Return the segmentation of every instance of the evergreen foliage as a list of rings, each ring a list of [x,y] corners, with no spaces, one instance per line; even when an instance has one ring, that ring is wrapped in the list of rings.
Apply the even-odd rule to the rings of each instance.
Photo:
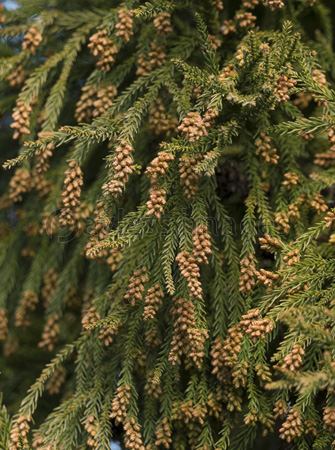
[[[0,245],[0,336],[2,347],[0,384],[6,406],[0,410],[0,448],[14,450],[30,447],[41,450],[108,449],[113,438],[127,450],[225,450],[249,450],[261,448],[329,450],[335,447],[335,283],[335,210],[334,195],[335,173],[335,63],[331,14],[323,0],[198,0],[106,1],[20,0],[15,11],[0,7],[0,96],[2,162],[5,172],[0,201],[1,238]]]

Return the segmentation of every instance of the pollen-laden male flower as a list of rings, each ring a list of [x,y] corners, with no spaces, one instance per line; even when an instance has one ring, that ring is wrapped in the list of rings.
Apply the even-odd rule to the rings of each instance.
[[[269,7],[272,11],[283,8],[285,6],[283,1],[281,0],[263,0],[264,4]]]
[[[148,177],[149,177],[151,184],[155,185],[161,177],[165,175],[169,168],[169,163],[174,160],[174,155],[163,151],[158,153],[157,157],[153,159],[149,166],[147,168],[145,172]]]
[[[191,142],[197,142],[204,136],[208,136],[207,128],[204,121],[201,116],[198,112],[189,112],[186,117],[182,118],[182,123],[178,126],[178,130],[182,133],[185,138]]]
[[[178,120],[170,114],[167,114],[166,109],[163,103],[160,99],[157,99],[156,103],[150,108],[149,113],[149,119],[148,123],[149,125],[149,131],[153,134],[157,136],[163,133],[167,137],[171,135],[172,133],[176,131],[178,124]]]
[[[23,298],[15,313],[15,321],[14,323],[16,327],[27,327],[31,325],[29,314],[30,311],[34,311],[38,302],[38,297],[34,291],[29,290],[23,293]]]
[[[4,10],[4,6],[3,3],[0,2],[0,22],[1,24],[5,22],[6,21],[6,17],[4,13],[3,14]]]
[[[132,306],[135,306],[136,302],[140,301],[143,297],[143,295],[145,288],[144,286],[149,280],[146,267],[142,267],[140,270],[136,270],[131,278],[130,278],[127,291],[124,297],[124,299],[129,301]]]
[[[80,205],[81,187],[83,185],[83,181],[82,172],[76,161],[71,161],[68,169],[65,173],[64,186],[62,194],[63,204],[64,208],[62,210],[59,218],[59,222],[61,226],[73,225],[74,219],[74,209]]]
[[[287,254],[283,257],[283,261],[289,266],[290,266],[299,262],[300,260],[300,252],[297,248],[293,250],[286,253]]]
[[[130,10],[123,8],[118,11],[119,22],[115,25],[115,29],[119,30],[116,33],[116,37],[122,37],[124,38],[126,42],[128,42],[133,34],[133,14]]]
[[[283,103],[287,102],[290,98],[290,94],[289,93],[290,89],[294,88],[297,83],[296,82],[293,78],[287,75],[282,75],[277,78],[274,88],[274,94],[279,102]]]
[[[166,448],[167,449],[169,449],[171,444],[172,444],[172,433],[171,426],[167,417],[164,417],[157,425],[155,432],[155,439],[156,437],[155,445],[158,446],[162,446]]]
[[[257,18],[250,12],[244,12],[236,15],[236,19],[240,28],[251,28],[255,27],[255,22]]]
[[[202,157],[202,155],[199,155],[186,160],[182,160],[179,162],[180,184],[183,189],[184,195],[188,201],[194,199],[199,188],[199,182],[201,175],[195,172],[195,167]]]
[[[8,333],[8,321],[5,310],[4,309],[0,309],[0,341],[2,341],[6,340]]]
[[[246,314],[241,316],[240,326],[241,328],[251,340],[255,343],[259,340],[264,340],[267,334],[273,330],[274,324],[270,319],[266,318],[261,318],[259,309],[251,309]]]
[[[99,31],[90,37],[90,42],[88,45],[93,55],[98,57],[99,59],[96,65],[98,69],[105,71],[109,71],[111,69],[111,65],[115,62],[115,54],[118,53],[118,49],[112,40],[108,36],[108,32],[106,29]]]
[[[38,150],[35,154],[36,158],[36,162],[35,166],[33,170],[33,174],[38,180],[42,179],[39,176],[45,173],[49,170],[50,166],[50,160],[53,155],[53,153],[54,147],[52,143],[48,143],[50,144],[47,144],[46,148],[42,150]]]
[[[240,263],[241,267],[241,274],[239,280],[239,288],[240,292],[245,292],[249,295],[254,285],[255,287],[257,273],[254,262],[253,254],[249,254],[248,257],[244,258]]]
[[[289,443],[295,440],[301,436],[303,432],[303,427],[300,412],[294,408],[290,408],[290,410],[288,411],[286,419],[279,431],[279,435],[281,439]]]
[[[207,255],[212,253],[211,248],[210,236],[208,232],[208,227],[204,224],[195,228],[192,233],[193,249],[193,254],[199,264],[203,262],[208,265]]]
[[[106,215],[105,210],[105,206],[104,201],[99,201],[96,206],[96,210],[94,212],[94,223],[92,228],[90,231],[90,237],[89,241],[86,246],[86,254],[87,258],[100,260],[103,258],[108,256],[108,249],[98,245],[107,235],[110,224],[110,218]],[[95,247],[97,247],[95,252],[91,253],[89,252]]]
[[[242,4],[242,5],[244,8],[253,9],[259,4],[259,0],[244,0]]]
[[[315,209],[317,214],[318,215],[319,215],[327,211],[328,209],[328,207],[325,202],[322,195],[320,194],[315,194],[311,200],[310,203],[311,207]]]
[[[37,29],[33,27],[30,27],[28,31],[23,37],[22,50],[29,50],[31,54],[32,53],[35,53],[36,49],[42,41],[42,37],[41,33],[39,33]]]
[[[148,209],[147,214],[148,216],[153,215],[158,219],[160,219],[162,214],[164,210],[164,206],[166,203],[166,194],[167,194],[166,190],[154,185],[150,188],[149,192],[150,198],[147,203],[147,207]]]
[[[324,409],[323,418],[324,426],[329,432],[334,433],[335,433],[335,407],[331,407],[329,406]]]
[[[108,86],[107,88],[103,88],[98,91],[96,96],[96,100],[93,103],[94,108],[93,111],[93,117],[98,117],[107,113],[108,109],[112,106],[113,100],[117,94],[117,90],[115,86]]]
[[[305,354],[305,352],[301,345],[301,344],[296,343],[295,345],[294,343],[292,350],[284,357],[282,361],[279,361],[278,365],[274,368],[280,371],[284,371],[295,372],[299,371],[303,364],[303,358]]]
[[[83,313],[82,321],[82,328],[86,330],[88,335],[92,335],[92,329],[91,331],[90,326],[95,324],[95,323],[101,319],[101,316],[94,305],[88,309],[88,310]]]
[[[10,86],[14,88],[19,86],[22,85],[25,79],[25,74],[22,65],[18,65],[14,71],[6,77],[9,82]]]
[[[328,211],[326,216],[324,220],[326,223],[325,228],[330,228],[334,227],[335,223],[335,212],[333,211]]]
[[[46,384],[45,387],[47,391],[50,395],[55,395],[60,393],[61,386],[64,384],[66,377],[66,372],[63,366],[61,364],[55,371],[51,378],[49,380]]]
[[[16,105],[16,107],[12,115],[13,119],[13,123],[10,124],[10,127],[14,129],[13,139],[18,139],[22,141],[26,136],[30,134],[30,115],[32,111],[32,107],[30,105],[26,104],[21,100],[19,100]]]
[[[173,338],[171,342],[171,347],[169,355],[169,361],[174,365],[181,363],[181,358],[184,354],[187,368],[194,366],[199,369],[201,369],[204,356],[204,344],[208,336],[207,330],[197,327],[194,312],[194,306],[191,300],[186,300],[182,298],[174,297],[173,301],[174,305],[171,311],[174,325]]]
[[[58,340],[58,336],[60,333],[59,316],[58,314],[54,314],[46,319],[46,323],[43,330],[41,340],[37,347],[44,348],[50,352],[54,350],[55,345]]]
[[[85,122],[89,123],[93,116],[94,106],[94,102],[96,99],[98,89],[96,85],[85,85],[82,89],[81,97],[77,103],[74,115],[78,123]]]
[[[190,297],[194,297],[198,299],[202,299],[202,289],[201,284],[199,280],[200,276],[200,270],[195,258],[187,251],[183,251],[177,255],[175,259],[178,263],[182,276],[184,276],[187,282]]]
[[[41,296],[43,300],[43,305],[46,309],[48,307],[51,301],[53,295],[58,285],[58,276],[54,268],[50,268],[46,273],[43,280],[43,285],[41,291]]]
[[[298,175],[294,172],[287,172],[289,173],[285,173],[284,176],[285,180],[282,183],[282,185],[286,187],[288,190],[292,189],[292,187],[298,184],[299,179]]]
[[[23,448],[21,442],[24,446],[28,446],[28,435],[30,428],[29,422],[31,421],[31,417],[28,415],[20,415],[14,422],[11,429],[10,433],[10,437],[9,450],[19,450]]]
[[[87,445],[90,447],[96,448],[97,444],[96,435],[98,431],[98,427],[95,419],[93,415],[89,415],[86,420],[84,427],[89,436],[87,440]]]
[[[133,147],[126,141],[122,140],[115,150],[115,155],[112,161],[112,165],[114,169],[114,172],[111,179],[101,187],[105,196],[111,195],[115,198],[118,198],[122,193],[125,186],[129,179],[129,177],[133,172],[134,168],[132,155],[133,151]]]
[[[148,289],[147,293],[145,297],[145,305],[143,313],[143,318],[145,321],[149,320],[154,319],[162,303],[162,299],[164,298],[164,293],[161,288],[161,287],[158,283]]]
[[[9,182],[9,197],[13,203],[22,202],[23,198],[23,194],[30,192],[33,188],[33,183],[32,178],[30,173],[28,169],[18,168],[15,172]]]
[[[165,63],[166,59],[166,55],[164,47],[158,45],[152,42],[151,47],[151,52],[149,52],[147,59],[143,53],[139,53],[138,66],[137,70],[136,75],[142,76],[148,74],[152,69],[160,67]]]
[[[270,145],[271,141],[271,138],[265,135],[265,133],[261,132],[258,139],[255,142],[256,150],[256,154],[261,156],[264,160],[264,161],[268,163],[277,164],[279,157],[277,154],[277,152],[276,148],[275,148]]]
[[[167,12],[162,12],[156,15],[153,22],[157,32],[157,36],[161,37],[165,36],[172,32],[173,30],[171,26],[171,15]]]
[[[114,399],[112,403],[112,412],[109,417],[115,420],[116,425],[124,423],[127,418],[127,406],[129,405],[131,396],[131,387],[127,384],[122,384],[118,386]]]
[[[259,241],[261,250],[265,250],[271,253],[275,252],[276,251],[281,248],[280,242],[276,238],[272,238],[269,234],[265,233],[264,238],[259,238]]]

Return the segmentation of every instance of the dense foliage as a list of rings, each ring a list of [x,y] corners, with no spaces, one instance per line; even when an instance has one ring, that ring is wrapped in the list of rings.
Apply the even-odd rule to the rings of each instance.
[[[334,204],[335,164],[335,60],[330,12],[322,0],[189,0],[181,1],[19,0],[17,9],[10,11],[0,5],[0,82],[1,143],[4,171],[0,204],[1,235],[0,250],[0,337],[2,344],[0,387],[5,405],[0,412],[0,448],[14,450],[31,447],[42,450],[109,449],[114,438],[126,449],[250,450],[260,448],[328,450],[335,447],[335,283],[335,215]]]

